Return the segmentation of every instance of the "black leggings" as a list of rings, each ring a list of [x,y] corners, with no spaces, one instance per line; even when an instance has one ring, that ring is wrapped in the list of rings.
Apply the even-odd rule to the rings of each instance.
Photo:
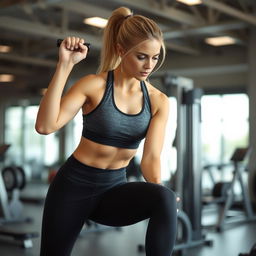
[[[176,198],[174,193],[166,187],[152,183],[142,182],[127,182],[125,168],[113,170],[108,170],[87,166],[70,156],[58,172],[50,186],[46,198],[43,216],[40,256],[65,256],[70,255],[75,242],[86,220],[92,220],[98,223],[111,226],[124,226],[133,224],[149,218],[145,242],[146,252],[146,256],[170,256],[172,252],[176,235],[177,214],[176,205]]]

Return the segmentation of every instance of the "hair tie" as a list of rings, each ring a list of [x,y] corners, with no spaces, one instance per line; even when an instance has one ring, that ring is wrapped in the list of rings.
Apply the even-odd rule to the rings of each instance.
[[[132,14],[130,14],[126,16],[123,18],[126,19],[132,16]]]

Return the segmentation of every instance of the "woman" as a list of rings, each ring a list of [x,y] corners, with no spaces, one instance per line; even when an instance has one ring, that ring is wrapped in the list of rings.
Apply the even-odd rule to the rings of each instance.
[[[62,166],[50,186],[45,203],[42,227],[41,256],[60,256],[69,255],[85,221],[89,219],[105,225],[116,226],[130,225],[149,218],[145,244],[147,256],[170,256],[174,245],[176,230],[176,200],[173,192],[161,185],[160,166],[160,159],[168,113],[168,98],[162,93],[145,80],[154,69],[159,59],[160,53],[165,54],[162,34],[155,22],[143,16],[133,15],[129,9],[122,7],[113,12],[104,31],[103,45],[100,68],[98,74],[85,76],[73,85],[62,98],[62,92],[72,68],[87,56],[87,47],[83,45],[84,39],[69,37],[62,42],[59,52],[59,59],[55,73],[44,96],[41,101],[36,122],[36,131],[41,134],[47,134],[57,131],[73,118],[81,107],[83,112],[84,126],[80,143],[73,153]],[[139,143],[145,137],[141,167],[143,176],[147,182],[127,182],[125,169],[129,162],[134,156]]]

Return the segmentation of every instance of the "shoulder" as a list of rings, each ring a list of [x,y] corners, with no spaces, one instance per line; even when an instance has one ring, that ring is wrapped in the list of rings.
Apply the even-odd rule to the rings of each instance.
[[[103,73],[99,74],[90,74],[83,77],[78,80],[74,85],[74,86],[78,88],[82,91],[87,94],[96,90],[102,89],[105,88],[107,77],[107,73]]]
[[[76,83],[77,84],[81,85],[79,86],[91,87],[89,86],[94,85],[106,83],[107,75],[106,73],[103,73],[99,74],[90,74],[83,77],[79,79]]]
[[[145,82],[148,92],[150,99],[152,111],[152,115],[154,116],[157,112],[162,111],[168,111],[169,107],[169,100],[167,96],[162,92],[158,89],[148,82]]]

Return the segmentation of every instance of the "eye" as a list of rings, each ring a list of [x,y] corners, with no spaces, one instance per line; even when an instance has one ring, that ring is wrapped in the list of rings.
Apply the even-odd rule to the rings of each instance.
[[[146,58],[145,55],[139,55],[136,57],[140,60],[144,60]]]
[[[157,60],[159,60],[159,56],[155,56],[154,58],[153,56],[153,60],[159,61]]]

